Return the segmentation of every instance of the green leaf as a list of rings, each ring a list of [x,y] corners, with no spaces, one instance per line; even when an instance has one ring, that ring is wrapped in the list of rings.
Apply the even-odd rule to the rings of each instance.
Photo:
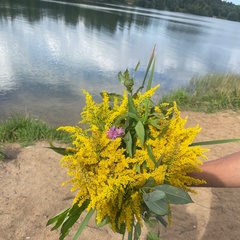
[[[133,156],[132,145],[132,137],[130,132],[128,131],[123,138],[123,139],[126,144],[126,148],[127,152],[131,158]]]
[[[205,145],[209,145],[220,144],[229,143],[233,142],[240,141],[240,138],[236,138],[234,139],[230,139],[214,140],[210,141],[196,142],[191,144],[190,146],[194,146]]]
[[[167,227],[168,223],[167,222],[163,217],[164,216],[156,215],[156,219],[165,227]]]
[[[137,71],[140,64],[140,62],[139,60],[134,70],[134,76]]]
[[[163,158],[163,156],[162,154],[156,164],[156,168],[160,166]]]
[[[141,226],[138,222],[135,226],[134,236],[134,240],[139,240],[139,238],[141,234]]]
[[[145,111],[143,123],[144,122],[145,124],[148,118],[149,106],[149,99],[144,99]]]
[[[130,79],[126,79],[124,83],[124,86],[128,89],[126,90],[130,93],[132,93],[133,85],[134,85],[133,78],[128,78]]]
[[[123,83],[129,93],[132,93],[132,89],[134,84],[133,78],[130,78],[129,70],[127,68],[123,74],[121,73],[123,72],[119,72],[118,74],[118,78],[121,83]]]
[[[60,234],[59,240],[64,240],[65,237],[69,234],[70,230],[70,228],[68,229],[63,233]]]
[[[140,121],[140,119],[136,114],[129,112],[128,115],[129,117],[136,120],[136,121]]]
[[[119,123],[123,120],[128,117],[129,113],[127,113],[123,115],[118,118],[113,124],[113,126],[118,126]]]
[[[148,82],[148,84],[146,90],[147,91],[151,89],[153,78],[155,66],[155,59],[154,57],[152,67],[150,75]]]
[[[155,181],[153,177],[149,177],[143,187],[144,189],[145,187],[148,188],[155,186]]]
[[[163,191],[166,195],[167,202],[171,203],[172,204],[186,204],[191,203],[193,202],[190,196],[187,192],[180,188],[179,188],[166,184],[162,185],[159,185],[152,188],[155,189]]]
[[[137,125],[135,127],[136,132],[139,138],[140,142],[142,146],[144,145],[145,137],[145,132],[144,127],[141,121],[138,121]]]
[[[147,145],[147,148],[148,154],[150,158],[156,166],[157,163],[154,156],[152,151],[151,146]]]
[[[144,87],[147,76],[153,61],[155,54],[155,46],[154,46],[151,56],[149,60],[148,64],[144,77],[142,84],[138,89],[134,95],[135,96],[136,96],[138,92],[142,90]]]
[[[62,223],[65,219],[70,209],[70,207],[62,211],[53,217],[49,219],[46,225],[47,226],[56,222],[55,226],[51,229],[51,231],[57,229]]]
[[[157,234],[153,232],[148,232],[147,236],[147,240],[159,240],[159,238]]]
[[[68,219],[63,223],[61,230],[61,235],[59,239],[61,240],[65,238],[68,234],[69,233],[71,228],[79,218],[82,213],[87,207],[90,201],[89,200],[85,200],[81,206],[78,206],[78,202],[74,204],[72,208],[70,210],[68,215]]]
[[[127,224],[123,223],[119,226],[121,227],[119,229],[117,224],[116,227],[117,225],[116,229],[116,232],[123,235],[124,237],[126,230],[126,225]]]
[[[63,155],[63,156],[66,155],[73,154],[71,152],[67,152],[66,149],[66,148],[55,147],[52,142],[49,141],[50,147],[46,147],[44,148],[49,148],[56,152],[57,153]]]
[[[158,200],[163,199],[165,197],[165,193],[163,191],[159,190],[155,190],[153,191],[148,193],[144,193],[143,196],[144,201],[153,202],[157,201]]]
[[[144,83],[146,79],[151,66],[153,61],[155,57],[155,46],[154,46],[151,56],[149,60],[147,68],[145,74],[144,79]]]
[[[110,222],[110,218],[107,216],[103,218],[101,222],[97,224],[98,227],[102,227],[109,223]]]
[[[132,222],[131,229],[128,233],[128,240],[132,240],[133,230],[133,224]],[[134,238],[134,240],[135,240],[135,239]]]
[[[137,110],[136,109],[132,98],[131,95],[128,95],[128,107],[129,113],[133,113],[138,116]]]
[[[136,168],[137,173],[141,173],[141,169],[139,163],[138,165],[137,163]]]
[[[73,239],[73,240],[77,240],[88,223],[95,211],[96,210],[91,209],[87,214],[83,221],[82,222],[75,235]]]
[[[119,211],[116,216],[115,219],[116,232],[122,235],[123,236],[122,239],[124,239],[124,237],[126,230],[126,225],[123,221],[120,225],[119,227],[119,218],[121,214],[121,211]],[[112,229],[112,225],[110,222],[110,226]]]
[[[151,228],[155,227],[157,222],[157,220],[155,219],[145,219],[146,224]],[[156,216],[157,216],[157,215],[156,214]]]
[[[156,128],[160,130],[159,123],[159,119],[150,119],[149,123]]]
[[[170,210],[168,205],[166,201],[163,199],[162,199],[152,202],[144,199],[144,196],[143,199],[145,203],[149,209],[151,211],[159,215],[165,216],[163,215],[168,215],[170,214]]]

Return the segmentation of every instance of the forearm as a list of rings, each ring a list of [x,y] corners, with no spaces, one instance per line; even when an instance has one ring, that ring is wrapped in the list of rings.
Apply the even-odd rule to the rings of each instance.
[[[240,152],[238,152],[227,156],[225,156],[213,161],[204,162],[202,166],[199,167],[202,169],[202,172],[195,172],[191,174],[191,176],[199,179],[203,179],[208,183],[204,185],[201,186],[212,187],[240,187]]]

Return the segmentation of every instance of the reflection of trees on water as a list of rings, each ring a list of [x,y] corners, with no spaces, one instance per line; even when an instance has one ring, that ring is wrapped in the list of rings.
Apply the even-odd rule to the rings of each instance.
[[[20,16],[26,18],[30,23],[34,23],[41,20],[42,18],[46,16],[53,19],[64,19],[66,24],[75,25],[82,21],[87,28],[100,30],[103,28],[113,34],[117,29],[119,27],[123,29],[126,25],[129,29],[133,23],[140,27],[146,27],[149,23],[149,18],[138,15],[133,12],[124,11],[119,11],[118,7],[103,5],[105,4],[98,5],[94,3],[94,6],[88,3],[83,2],[83,4],[77,4],[62,2],[33,1],[29,0],[3,0],[0,4],[0,19],[6,19],[10,18],[13,20]]]
[[[17,18],[18,16],[22,16],[27,18],[29,22],[33,22],[38,21],[41,19],[42,12],[41,14],[41,9],[38,8],[38,6],[36,6],[38,2],[33,1],[21,0],[17,1],[11,0],[2,0],[0,4],[0,16],[3,20],[3,18],[7,19],[10,18],[13,20]]]
[[[192,35],[203,34],[202,30],[201,32],[201,27],[203,27],[199,24],[198,26],[197,24],[185,23],[178,21],[172,21],[167,24],[167,29],[170,31],[177,32],[179,34],[185,34]]]

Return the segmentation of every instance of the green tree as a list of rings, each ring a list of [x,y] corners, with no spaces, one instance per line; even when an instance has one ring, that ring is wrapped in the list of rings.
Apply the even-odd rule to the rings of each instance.
[[[227,19],[233,21],[238,21],[238,13],[235,11],[230,12],[227,16]]]

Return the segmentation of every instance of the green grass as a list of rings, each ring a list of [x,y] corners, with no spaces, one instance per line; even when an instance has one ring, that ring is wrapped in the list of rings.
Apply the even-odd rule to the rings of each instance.
[[[5,155],[3,151],[1,144],[0,147],[0,160],[4,159],[5,157]]]
[[[49,126],[44,122],[32,117],[21,114],[13,114],[12,117],[0,122],[0,145],[4,143],[11,143],[15,142],[19,143],[24,146],[30,145],[37,141],[46,140],[54,140],[62,142],[70,142],[70,136],[66,133],[62,131],[58,131],[54,128]]]
[[[216,112],[224,110],[229,110],[238,111],[240,108],[240,74],[232,74],[209,74],[202,76],[195,76],[185,88],[181,88],[174,91],[168,94],[163,96],[160,102],[171,102],[176,101],[180,110],[198,111],[210,113]]]

